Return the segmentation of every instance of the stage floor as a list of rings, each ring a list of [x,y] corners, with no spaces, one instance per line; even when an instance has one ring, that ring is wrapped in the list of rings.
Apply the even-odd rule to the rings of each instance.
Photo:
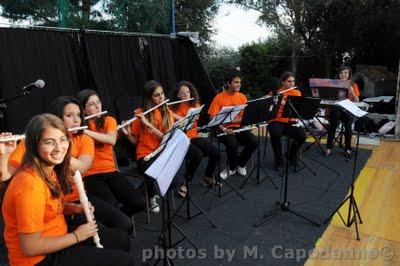
[[[266,157],[263,163],[268,173],[278,185],[279,189],[275,190],[268,180],[257,185],[250,181],[241,192],[244,196],[244,201],[232,191],[220,199],[214,191],[209,191],[201,186],[201,176],[195,176],[192,187],[194,200],[201,206],[218,226],[216,230],[202,215],[188,221],[177,216],[174,220],[200,250],[197,254],[188,241],[184,241],[177,246],[174,251],[169,251],[175,265],[304,265],[317,243],[321,245],[321,237],[325,236],[332,226],[323,225],[318,227],[298,217],[286,212],[278,214],[258,228],[253,226],[269,210],[274,209],[281,196],[280,190],[281,178],[278,172],[271,170],[273,164],[271,147],[269,142]],[[316,221],[321,224],[345,197],[351,182],[351,175],[353,167],[352,161],[346,161],[338,149],[328,158],[322,156],[315,147],[303,154],[303,159],[318,174],[314,176],[307,168],[295,173],[291,172],[289,177],[288,198],[291,203],[291,209],[297,211],[303,215]],[[155,263],[150,257],[162,255],[159,238],[161,223],[161,214],[151,214],[152,221],[150,225],[145,224],[145,216],[141,214],[136,219],[138,227],[137,236],[134,240],[135,245],[134,252],[138,264]],[[369,159],[373,151],[375,155],[380,148],[368,149],[364,148],[360,150],[356,172],[356,176],[363,172],[372,163]],[[239,187],[244,178],[235,174],[228,180],[235,187]],[[180,240],[180,235],[176,230],[172,230],[173,240]],[[361,213],[366,220],[368,215],[374,216],[377,211],[367,214],[362,207]],[[179,214],[185,216],[185,206]],[[175,200],[175,205],[179,206],[180,200]],[[356,192],[361,191],[357,184]],[[251,167],[250,161],[247,169]],[[195,212],[194,208],[190,209]]]

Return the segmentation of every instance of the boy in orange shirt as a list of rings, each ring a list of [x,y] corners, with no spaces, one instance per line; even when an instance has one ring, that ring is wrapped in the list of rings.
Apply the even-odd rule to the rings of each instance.
[[[226,135],[219,137],[221,142],[225,145],[228,159],[229,171],[228,175],[228,169],[223,170],[220,174],[221,179],[225,179],[229,176],[233,175],[237,172],[244,177],[247,173],[246,168],[246,164],[252,154],[257,148],[257,138],[249,131],[243,131],[235,134],[232,130],[239,128],[243,113],[242,111],[231,124],[219,125],[218,132],[225,132]],[[241,79],[238,72],[235,71],[228,74],[225,81],[228,86],[224,91],[217,94],[214,98],[208,110],[208,113],[212,119],[218,112],[225,106],[229,106],[245,104],[247,100],[246,96],[240,92],[241,84]],[[244,145],[244,148],[238,157],[238,144]]]

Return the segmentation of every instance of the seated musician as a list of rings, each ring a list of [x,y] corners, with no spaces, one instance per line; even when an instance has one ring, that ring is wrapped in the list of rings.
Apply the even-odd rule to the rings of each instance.
[[[204,156],[209,158],[203,178],[203,185],[207,187],[213,187],[216,183],[215,179],[213,178],[213,174],[216,167],[220,160],[220,154],[218,148],[211,143],[207,138],[201,137],[198,136],[197,125],[197,121],[193,128],[188,131],[187,135],[193,145],[189,146],[192,151],[189,150],[188,153],[189,157],[200,157],[200,160],[189,160],[189,162],[195,163],[199,163]],[[182,81],[178,83],[174,92],[174,97],[176,97],[180,100],[186,100],[191,98],[195,98],[190,101],[177,104],[171,106],[171,109],[174,113],[177,119],[180,119],[186,116],[190,108],[200,107],[200,102],[199,95],[197,90],[193,84],[187,81]],[[196,169],[193,166],[192,169]],[[195,173],[190,173],[193,175]]]
[[[226,133],[226,135],[219,137],[220,141],[226,146],[226,153],[227,153],[229,169],[224,170],[220,173],[220,177],[225,180],[228,176],[228,170],[229,170],[229,176],[236,174],[236,171],[243,176],[247,175],[246,164],[252,154],[257,148],[257,141],[255,136],[249,131],[242,131],[238,133],[234,133],[234,130],[239,128],[243,112],[242,112],[229,124],[219,125],[218,131]],[[235,71],[230,73],[229,73],[225,81],[228,87],[224,91],[217,94],[214,98],[209,108],[208,113],[211,118],[215,117],[220,110],[225,106],[231,106],[245,104],[247,100],[246,96],[240,92],[241,84],[241,80],[239,72]],[[240,144],[245,147],[238,156],[238,145]]]
[[[336,108],[337,109],[329,109],[328,117],[330,124],[328,131],[327,147],[325,156],[329,156],[333,148],[333,143],[337,127],[340,121],[343,123],[345,130],[344,134],[345,138],[345,151],[344,155],[347,157],[351,157],[351,145],[352,131],[351,126],[353,122],[353,119],[351,115],[343,111]],[[347,94],[347,99],[348,99],[354,102],[358,102],[360,93],[357,84],[351,81],[351,68],[347,66],[342,66],[339,71],[339,80],[350,80],[350,87]]]
[[[290,122],[288,117],[283,117],[284,108],[286,103],[287,96],[301,96],[301,91],[294,89],[289,91],[282,93],[283,97],[280,103],[276,118],[269,121],[268,129],[274,154],[274,168],[277,170],[283,166],[283,160],[281,142],[281,138],[283,134],[285,134],[294,140],[291,145],[291,149],[289,152],[289,162],[294,163],[296,162],[297,151],[305,141],[306,137],[305,133],[303,128],[295,126],[297,119],[292,117]],[[291,88],[295,87],[295,77],[294,73],[290,72],[285,72],[280,76],[282,87],[278,89],[278,93]]]

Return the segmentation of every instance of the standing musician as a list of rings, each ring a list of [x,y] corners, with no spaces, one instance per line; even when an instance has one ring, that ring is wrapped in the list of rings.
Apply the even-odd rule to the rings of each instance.
[[[139,109],[135,111],[135,116],[140,118],[132,122],[131,126],[122,127],[123,132],[132,144],[133,143],[136,147],[136,157],[138,166],[140,171],[146,179],[148,185],[149,205],[150,211],[157,213],[161,210],[157,201],[157,195],[154,179],[144,174],[148,167],[152,164],[156,157],[149,160],[145,160],[145,157],[154,151],[160,143],[165,133],[171,130],[174,122],[174,118],[172,112],[170,112],[166,104],[163,105],[145,115],[141,114],[166,100],[162,86],[158,82],[151,80],[144,85],[143,104],[143,109]],[[186,186],[182,185],[180,190],[186,192]]]
[[[197,121],[196,121],[193,128],[188,131],[187,135],[190,140],[191,144],[189,148],[188,155],[190,159],[192,152],[195,158],[200,158],[200,160],[191,160],[195,163],[200,164],[200,162],[203,157],[207,157],[209,158],[203,179],[203,185],[207,187],[213,187],[216,183],[213,174],[216,167],[220,160],[220,154],[218,148],[213,145],[207,138],[201,137],[198,136],[197,125]],[[171,106],[172,111],[175,113],[175,118],[178,119],[185,117],[190,108],[200,107],[200,102],[199,95],[197,90],[193,84],[187,81],[182,81],[178,83],[174,92],[174,96],[181,100],[187,100],[191,98],[195,98],[193,100],[176,104]],[[195,173],[188,173],[193,176]],[[193,166],[192,169],[196,169]]]
[[[301,96],[301,91],[294,89],[289,91],[282,93],[283,96],[277,113],[277,117],[269,121],[268,125],[268,129],[274,154],[274,168],[277,170],[283,166],[283,160],[281,142],[281,138],[284,133],[295,141],[291,144],[291,149],[289,152],[289,162],[295,163],[298,149],[299,149],[306,139],[306,136],[303,128],[294,126],[298,119],[293,118],[289,122],[289,118],[283,117],[284,108],[286,103],[287,96]],[[294,73],[290,72],[285,72],[280,75],[281,84],[281,88],[276,93],[295,87],[295,77]]]
[[[219,125],[219,131],[225,132],[227,134],[219,137],[220,141],[225,145],[228,159],[229,176],[233,175],[237,172],[244,177],[247,174],[246,169],[246,164],[252,154],[257,148],[257,141],[255,136],[249,131],[243,131],[235,134],[232,130],[239,128],[243,113],[242,111],[231,124]],[[209,108],[208,113],[211,118],[215,117],[220,110],[225,106],[229,106],[245,104],[247,100],[246,96],[240,92],[241,84],[241,80],[239,72],[233,71],[227,75],[225,81],[228,87],[222,92],[218,93],[214,98]],[[224,169],[220,174],[221,179],[226,179],[228,176],[228,169]],[[244,148],[238,157],[238,147],[239,143],[245,146]]]
[[[94,206],[96,210],[95,215],[96,220],[105,226],[100,225],[100,234],[104,245],[126,250],[130,250],[130,244],[129,235],[133,229],[132,223],[130,218],[115,207],[100,198],[88,193],[89,200]],[[77,169],[83,174],[91,167],[94,155],[94,145],[92,139],[80,130],[68,133],[71,149],[70,169],[72,174]],[[50,104],[49,111],[53,114],[62,119],[66,128],[75,128],[84,125],[83,109],[79,101],[72,97],[68,96],[60,96]],[[15,150],[11,155],[9,159],[9,175],[12,175],[16,170],[22,166],[22,161],[23,157],[26,152],[26,145],[25,141],[21,141]],[[75,215],[71,216],[67,216],[66,219],[69,227],[73,228],[79,225],[86,220],[85,215]],[[71,193],[65,195],[64,200],[70,202],[79,202],[79,195],[75,185],[73,185],[73,189]]]
[[[333,148],[333,144],[336,130],[340,120],[343,123],[345,130],[344,134],[345,138],[345,157],[349,158],[352,153],[351,145],[352,131],[351,127],[353,120],[351,115],[343,111],[336,108],[337,109],[329,109],[328,119],[330,123],[328,130],[327,148],[325,155],[328,156],[330,155]],[[339,80],[350,80],[350,87],[347,94],[347,99],[354,102],[358,102],[360,93],[357,84],[351,80],[351,68],[347,66],[342,66],[339,71]]]
[[[83,133],[93,138],[95,143],[94,158],[91,168],[85,173],[85,185],[87,190],[92,194],[106,201],[114,206],[121,202],[123,206],[120,209],[130,217],[134,214],[144,209],[144,198],[141,192],[133,187],[128,181],[125,176],[118,171],[113,149],[117,139],[117,121],[112,117],[107,115],[93,118],[89,120],[88,125],[89,129],[84,129]],[[102,112],[102,103],[96,91],[90,90],[83,90],[77,94],[77,98],[84,108],[84,112],[86,116],[94,115]]]
[[[62,120],[52,114],[44,114],[33,117],[26,129],[26,150],[22,166],[11,179],[5,192],[2,196],[2,211],[5,223],[4,235],[9,257],[10,265],[110,265],[114,265],[117,260],[119,265],[133,265],[132,258],[125,252],[113,249],[99,249],[93,246],[81,245],[86,240],[96,234],[98,229],[95,221],[85,223],[68,233],[64,214],[75,214],[83,211],[83,206],[64,202],[64,195],[71,192],[70,173],[70,162],[71,146],[67,131]]]

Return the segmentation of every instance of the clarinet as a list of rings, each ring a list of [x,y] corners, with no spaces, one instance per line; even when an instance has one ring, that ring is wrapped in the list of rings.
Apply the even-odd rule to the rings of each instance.
[[[94,220],[92,216],[92,214],[89,208],[89,203],[88,198],[84,189],[84,186],[82,181],[82,177],[79,171],[80,170],[76,170],[75,174],[73,177],[73,179],[77,187],[80,201],[83,206],[86,217],[88,222],[90,222]],[[103,247],[100,242],[100,238],[97,232],[93,237],[94,242],[97,248],[103,248]]]

